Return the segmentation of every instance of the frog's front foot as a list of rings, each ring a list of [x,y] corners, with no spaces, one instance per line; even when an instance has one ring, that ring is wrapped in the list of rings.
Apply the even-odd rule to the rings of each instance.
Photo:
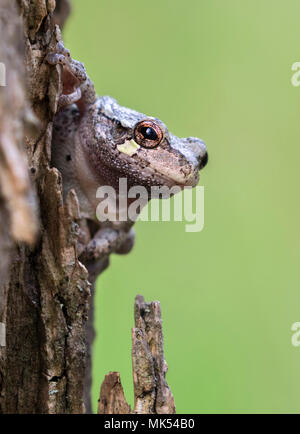
[[[98,231],[81,254],[79,259],[84,263],[95,261],[108,257],[112,253],[125,254],[129,253],[132,248],[134,244],[134,230],[130,229],[128,233],[122,230],[110,228],[103,228]]]
[[[133,228],[132,227],[128,233],[127,233],[126,237],[118,249],[116,249],[115,253],[120,254],[128,254],[132,249],[134,245],[135,239],[135,232]]]
[[[61,41],[56,44],[55,52],[50,52],[46,57],[46,61],[50,64],[55,66],[57,65],[61,65],[63,69],[62,75],[63,87],[62,94],[59,99],[58,106],[59,109],[62,109],[70,105],[79,101],[82,97],[82,91],[81,86],[87,79],[87,75],[84,67],[82,63],[74,60],[71,58],[70,51],[66,49]]]
[[[55,52],[51,52],[47,54],[46,59],[49,64],[54,65],[60,64],[64,66],[65,64],[66,66],[70,60],[71,62],[71,58],[70,51],[64,47],[63,43],[61,41],[57,43],[55,50]]]

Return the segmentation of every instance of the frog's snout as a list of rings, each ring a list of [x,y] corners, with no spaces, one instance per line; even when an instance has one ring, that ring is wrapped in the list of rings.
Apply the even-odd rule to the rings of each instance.
[[[195,163],[197,162],[195,169],[197,168],[199,171],[204,168],[207,164],[208,160],[208,155],[206,145],[201,139],[194,137],[189,137],[185,139],[184,138],[184,143],[187,148],[193,157],[192,158],[194,159]]]
[[[199,171],[201,170],[207,165],[208,161],[208,155],[207,150],[203,156],[199,158]]]

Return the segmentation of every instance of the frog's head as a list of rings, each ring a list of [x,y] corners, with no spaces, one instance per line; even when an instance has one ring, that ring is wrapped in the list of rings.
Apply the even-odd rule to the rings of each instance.
[[[207,163],[208,157],[205,144],[202,140],[193,137],[185,138],[179,138],[171,134],[166,127],[159,119],[153,118],[121,106],[113,99],[109,97],[101,97],[91,109],[97,111],[97,116],[90,116],[84,127],[85,130],[92,128],[95,132],[95,141],[87,143],[89,150],[89,158],[96,172],[101,173],[101,177],[109,184],[115,185],[120,177],[126,177],[129,185],[142,185],[149,189],[152,186],[166,186],[170,187],[177,185],[181,187],[188,186],[195,186],[199,179],[199,172]],[[82,131],[81,135],[83,138],[86,132]]]

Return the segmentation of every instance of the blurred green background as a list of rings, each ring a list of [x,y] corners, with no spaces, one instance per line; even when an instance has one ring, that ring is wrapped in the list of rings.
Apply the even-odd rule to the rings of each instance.
[[[269,0],[188,0],[127,0],[73,0],[73,15],[68,21],[64,34],[65,42],[74,57],[84,63],[99,95],[110,94],[122,104],[162,119],[173,133],[180,136],[194,135],[204,139],[208,147],[210,160],[201,177],[200,184],[205,186],[205,229],[199,233],[185,233],[185,223],[151,223],[139,222],[136,226],[137,237],[134,251],[128,256],[112,256],[110,268],[102,275],[98,285],[96,304],[96,325],[98,336],[95,344],[93,378],[93,403],[96,408],[100,385],[106,373],[111,370],[120,371],[127,398],[132,404],[133,396],[131,365],[131,328],[133,324],[133,305],[135,294],[142,293],[148,301],[158,299],[162,305],[166,360],[169,366],[167,379],[175,398],[178,413],[227,412],[300,412],[300,349],[291,345],[291,325],[300,319],[299,263],[300,243],[299,167],[300,161],[300,89],[291,85],[291,65],[300,59],[300,4],[298,0],[279,1]]]

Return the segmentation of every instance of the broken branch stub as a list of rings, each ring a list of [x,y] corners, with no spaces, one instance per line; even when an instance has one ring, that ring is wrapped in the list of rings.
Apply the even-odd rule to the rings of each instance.
[[[132,330],[132,356],[134,391],[135,399],[134,410],[130,410],[130,407],[126,401],[120,379],[119,373],[113,372],[107,374],[101,387],[98,409],[98,414],[122,414],[126,413],[147,414],[172,414],[176,413],[173,395],[166,381],[166,374],[168,369],[167,364],[164,358],[162,324],[160,303],[156,301],[147,304],[142,296],[138,295],[135,300],[135,326]]]

